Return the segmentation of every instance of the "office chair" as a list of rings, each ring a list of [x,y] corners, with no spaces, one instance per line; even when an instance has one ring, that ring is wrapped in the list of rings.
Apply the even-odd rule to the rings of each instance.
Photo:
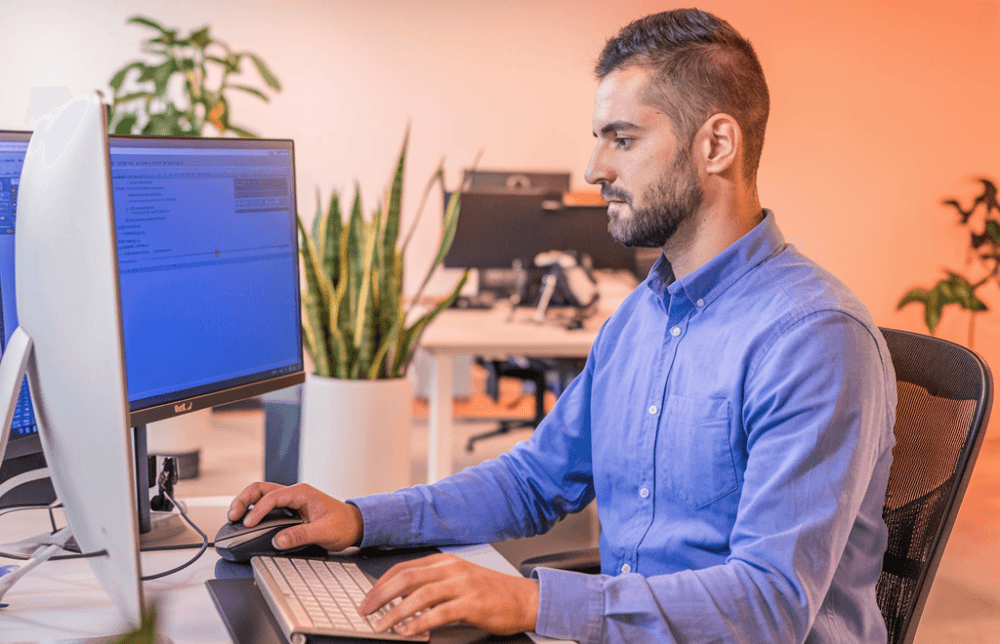
[[[988,365],[975,353],[954,343],[924,335],[882,328],[896,371],[898,400],[894,430],[896,439],[883,514],[888,530],[888,545],[875,594],[887,626],[889,644],[909,644],[913,639],[935,574],[956,517],[984,436],[992,405],[992,377]],[[520,564],[521,573],[528,576],[533,568],[542,566],[595,574],[600,572],[599,550],[595,548],[530,558]]]
[[[472,452],[476,442],[496,436],[506,434],[515,429],[528,428],[534,429],[545,418],[544,395],[549,383],[549,373],[555,374],[557,381],[553,390],[557,397],[582,370],[586,360],[567,358],[530,358],[518,360],[476,360],[479,364],[485,368],[487,373],[486,393],[499,403],[499,378],[507,377],[534,383],[535,414],[531,419],[509,419],[499,420],[496,429],[471,436],[467,441],[466,450]]]

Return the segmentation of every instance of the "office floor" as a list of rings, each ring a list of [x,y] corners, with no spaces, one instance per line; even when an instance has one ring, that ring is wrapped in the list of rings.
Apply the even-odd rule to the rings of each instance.
[[[1000,422],[988,433],[919,626],[915,644],[1000,644]],[[234,495],[246,485],[263,477],[263,416],[261,411],[219,411],[212,415],[211,428],[201,446],[201,474],[198,479],[181,481],[176,490],[179,497]],[[592,506],[579,515],[568,518],[547,535],[496,545],[515,566],[527,556],[596,545]],[[524,431],[478,443],[473,454],[465,452],[463,438],[491,428],[490,422],[457,422],[454,461],[456,471],[484,459],[494,457],[528,435]],[[500,405],[475,392],[470,400],[457,400],[455,412],[460,417],[531,416],[531,396],[520,398],[516,390],[502,389]],[[418,401],[414,408],[412,483],[424,482],[427,435],[426,406]],[[482,375],[476,372],[472,391],[482,392]]]

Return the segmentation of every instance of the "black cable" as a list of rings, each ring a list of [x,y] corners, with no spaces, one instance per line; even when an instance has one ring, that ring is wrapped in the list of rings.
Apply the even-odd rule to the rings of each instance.
[[[195,530],[202,538],[202,544],[197,553],[187,562],[170,570],[155,574],[141,577],[141,581],[149,581],[161,578],[178,572],[189,566],[199,559],[203,553],[207,550],[209,542],[206,534],[195,524],[190,519],[182,508],[168,493],[164,492],[167,497],[177,508],[185,522]],[[174,548],[165,547],[161,549],[172,549]]]
[[[182,550],[184,549],[199,548],[199,552],[187,562],[172,570],[142,578],[143,581],[155,579],[177,572],[190,565],[199,558],[212,543],[209,542],[207,536],[198,526],[194,524],[173,498],[169,499],[176,505],[183,519],[202,537],[202,544],[181,544],[141,547],[141,552]],[[53,510],[63,506],[58,501],[48,506],[38,505],[30,505],[11,507],[0,511],[0,517],[16,512],[28,510],[48,510],[54,533],[58,529],[55,523]],[[107,552],[103,550],[97,552],[87,553],[76,553],[52,556],[49,561],[93,558],[99,556],[106,556]],[[9,553],[0,551],[0,558],[22,561],[28,560],[32,556],[18,553]]]
[[[48,505],[48,512],[53,533],[58,530],[55,519],[54,513],[54,509],[58,509],[63,507],[63,505],[60,501],[56,500]]]

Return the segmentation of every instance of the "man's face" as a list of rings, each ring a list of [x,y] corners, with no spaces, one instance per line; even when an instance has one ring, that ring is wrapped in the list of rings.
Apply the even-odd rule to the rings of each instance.
[[[608,202],[609,232],[618,242],[631,247],[663,247],[683,222],[691,218],[700,206],[703,198],[696,167],[692,160],[689,142],[677,140],[672,122],[665,112],[647,103],[647,92],[651,72],[640,65],[607,74],[598,86],[594,108],[593,129],[597,142],[586,175],[587,182],[601,184],[601,196]]]

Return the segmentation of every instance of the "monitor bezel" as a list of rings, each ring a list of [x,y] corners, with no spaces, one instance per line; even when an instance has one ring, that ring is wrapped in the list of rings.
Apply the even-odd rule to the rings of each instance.
[[[288,372],[226,387],[217,390],[190,395],[183,395],[133,410],[129,400],[129,423],[134,427],[221,405],[239,401],[305,382],[305,365],[300,325],[298,348],[298,369]],[[276,144],[287,145],[291,153],[291,195],[296,195],[296,172],[293,140],[280,138],[256,139],[216,137],[198,137],[127,135],[108,135],[109,154],[116,144],[126,143],[125,147],[143,147],[142,142],[155,142],[164,144],[156,147],[171,148],[212,148],[221,149],[272,148]],[[295,284],[300,284],[298,236],[294,219],[291,224],[295,261]],[[295,293],[297,307],[301,313],[301,290],[296,286]],[[297,203],[293,203],[294,217],[298,218]]]

